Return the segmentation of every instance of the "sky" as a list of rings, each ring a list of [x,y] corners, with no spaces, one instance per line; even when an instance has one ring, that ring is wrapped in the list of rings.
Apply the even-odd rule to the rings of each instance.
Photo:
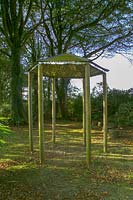
[[[117,88],[115,89],[126,90],[132,88],[133,88],[133,63],[130,63],[128,59],[121,55],[117,55],[112,58],[100,58],[95,61],[95,62],[101,66],[110,70],[107,74],[107,82],[110,89]],[[91,90],[95,85],[96,87],[96,83],[98,83],[102,81],[102,76],[91,77]],[[73,80],[72,82],[74,85],[82,90],[82,80],[78,80],[80,79],[76,80]]]

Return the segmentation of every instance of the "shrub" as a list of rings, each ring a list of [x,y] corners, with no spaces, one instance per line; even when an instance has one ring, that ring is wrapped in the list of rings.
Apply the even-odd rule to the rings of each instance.
[[[5,103],[1,105],[0,112],[0,116],[5,117],[10,117],[11,115],[11,108],[10,104]]]
[[[117,116],[117,120],[118,126],[123,126],[121,127],[126,126],[133,126],[133,103],[131,102],[126,103],[120,104],[117,115],[116,118]]]
[[[8,139],[12,134],[13,132],[7,127],[9,126],[6,126],[1,123],[0,124],[0,147],[1,147],[6,144]]]

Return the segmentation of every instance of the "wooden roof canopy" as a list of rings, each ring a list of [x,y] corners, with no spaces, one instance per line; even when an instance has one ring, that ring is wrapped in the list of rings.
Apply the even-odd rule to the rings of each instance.
[[[71,54],[66,53],[64,54],[59,55],[49,58],[48,58],[43,61],[38,61],[38,63],[29,68],[29,71],[35,70],[39,65],[43,66],[43,74],[44,76],[60,78],[84,78],[85,74],[85,66],[88,65],[90,66],[90,75],[91,77],[103,74],[109,71],[109,70],[106,69],[91,61],[90,61],[86,58],[85,58]]]

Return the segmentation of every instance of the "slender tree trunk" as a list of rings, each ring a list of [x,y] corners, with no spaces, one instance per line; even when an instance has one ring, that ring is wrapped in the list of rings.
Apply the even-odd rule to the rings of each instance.
[[[47,91],[47,110],[48,118],[52,117],[51,116],[51,98],[50,100],[51,92],[51,78],[48,78]]]
[[[37,75],[38,74],[34,73],[33,80],[33,122],[36,126],[36,124],[38,121],[38,80]]]
[[[61,88],[62,86],[61,90],[60,99],[59,97],[60,104],[61,114],[64,119],[68,118],[67,117],[67,93],[66,95],[67,91],[67,87],[65,83],[66,83],[65,79],[62,79],[61,82]]]
[[[62,118],[65,119],[67,118],[67,92],[69,81],[69,80],[62,78],[60,80],[59,79],[57,83],[56,81],[56,88],[58,100],[60,110]]]
[[[17,48],[13,48],[11,52],[12,52],[11,61],[11,72],[12,76],[11,83],[11,88],[12,92],[11,93],[11,101],[12,115],[12,119],[14,124],[17,124],[21,122],[25,122],[26,120],[26,116],[24,110],[23,102],[22,97],[22,75],[20,62],[20,58],[21,52],[19,47]]]

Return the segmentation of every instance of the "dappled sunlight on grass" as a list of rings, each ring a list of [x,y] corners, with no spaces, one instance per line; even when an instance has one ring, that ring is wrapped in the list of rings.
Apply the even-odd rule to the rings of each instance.
[[[0,163],[0,199],[3,200],[7,199],[14,200],[31,200],[35,199],[40,200],[44,199],[47,200],[76,200],[80,199],[99,200],[107,200],[126,199],[130,200],[132,196],[132,192],[131,188],[133,175],[132,174],[132,141],[123,143],[121,139],[113,140],[109,139],[108,153],[103,153],[103,136],[102,132],[92,130],[92,165],[90,169],[87,168],[86,163],[86,150],[83,144],[82,124],[78,123],[76,128],[76,123],[72,124],[72,123],[65,124],[64,123],[57,123],[56,136],[56,142],[54,145],[51,140],[52,136],[51,125],[47,124],[46,123],[44,131],[45,139],[45,164],[41,166],[39,162],[39,157],[38,130],[34,127],[34,153],[30,155],[28,137],[29,139],[27,127],[12,128],[15,132],[9,140],[4,141],[8,143],[2,147],[0,154],[1,158]]]

